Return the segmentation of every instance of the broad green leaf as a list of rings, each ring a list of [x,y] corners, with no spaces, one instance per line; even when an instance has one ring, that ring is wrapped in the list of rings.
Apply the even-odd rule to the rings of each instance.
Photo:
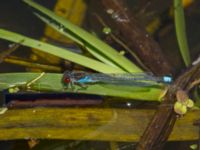
[[[93,85],[89,85],[87,89],[80,89],[75,93],[83,93],[101,95],[106,96],[110,96],[126,98],[134,99],[138,100],[155,101],[159,101],[159,97],[161,92],[162,92],[162,89],[157,88],[147,87],[121,86],[113,86],[109,85],[109,86],[99,84],[95,84]],[[31,85],[31,90],[43,91],[60,92],[73,92],[69,89],[66,89],[61,81],[62,77],[62,74],[50,73],[46,73],[38,80]],[[41,74],[39,73],[3,73],[1,74],[0,75],[0,90],[1,90],[17,86],[21,86],[24,85],[32,80],[36,78]],[[76,88],[81,88],[78,86],[76,86]]]

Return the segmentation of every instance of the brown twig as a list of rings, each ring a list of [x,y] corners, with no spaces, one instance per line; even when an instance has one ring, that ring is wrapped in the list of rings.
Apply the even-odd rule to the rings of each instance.
[[[157,111],[143,134],[137,147],[137,150],[145,150],[143,149],[153,150],[162,149],[168,138],[172,130],[178,115],[174,112],[173,106],[175,102],[176,91],[181,89],[185,90],[190,84],[191,83],[200,77],[200,76],[195,76],[200,74],[200,64],[194,66],[185,72],[185,73],[178,77],[176,81],[170,86],[168,91],[165,97],[164,98],[163,102],[159,107]]]
[[[72,94],[53,93],[55,94],[42,93],[44,94],[38,93],[32,93],[30,94],[24,94],[18,95],[18,96],[14,94],[9,96],[9,98],[6,98],[7,96],[5,98],[5,103],[8,108],[22,108],[41,107],[76,107],[81,106],[79,107],[93,106],[97,106],[101,105],[103,101],[102,97],[95,96],[84,94],[79,94],[79,95],[71,93]]]
[[[124,48],[127,52],[131,54],[131,55],[137,62],[140,66],[141,67],[147,71],[150,71],[143,63],[134,52],[135,51],[133,51],[122,41],[118,38],[111,32],[109,35],[112,39],[112,40]],[[108,26],[98,14],[94,13],[94,15],[97,19],[99,22],[100,23],[104,26],[102,27],[108,27]]]
[[[47,99],[40,99],[32,100],[32,101],[28,99],[26,100],[16,100],[16,99],[11,101],[7,106],[9,108],[23,108],[40,107],[74,107],[80,107],[93,106],[97,106],[101,104],[102,102],[103,101],[96,100],[92,100],[88,99],[84,100],[77,100],[69,99],[65,98],[67,99],[55,99],[51,100]]]
[[[91,11],[90,9],[91,14],[96,13],[104,19],[104,20],[111,28],[116,37],[125,43],[132,50],[134,50],[137,55],[141,60],[144,64],[147,67],[154,73],[157,75],[162,75],[166,74],[173,73],[172,68],[168,62],[165,58],[160,47],[159,46],[145,30],[145,28],[141,26],[135,18],[131,14],[126,3],[126,1],[122,0],[102,0],[100,1],[91,1]]]

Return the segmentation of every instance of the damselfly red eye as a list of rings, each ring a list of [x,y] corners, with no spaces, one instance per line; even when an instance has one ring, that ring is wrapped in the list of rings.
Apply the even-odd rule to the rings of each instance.
[[[71,82],[70,78],[66,78],[65,76],[64,80],[65,84],[66,82],[67,84]]]

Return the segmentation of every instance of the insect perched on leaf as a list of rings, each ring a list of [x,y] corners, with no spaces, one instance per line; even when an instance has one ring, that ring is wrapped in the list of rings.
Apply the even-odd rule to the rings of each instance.
[[[112,74],[94,73],[90,73],[81,71],[77,71],[69,72],[71,71],[66,71],[63,76],[62,81],[67,88],[70,88],[74,89],[74,85],[77,85],[83,88],[85,88],[89,85],[94,84],[105,84],[120,85],[137,86],[141,87],[148,86],[157,86],[161,84],[168,84],[172,82],[172,77],[168,76],[158,77],[156,77],[149,73],[132,73]]]

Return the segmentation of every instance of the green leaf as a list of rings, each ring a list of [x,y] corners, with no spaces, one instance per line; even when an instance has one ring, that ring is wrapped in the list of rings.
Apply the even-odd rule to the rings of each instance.
[[[186,34],[185,21],[184,12],[182,4],[182,0],[174,0],[175,16],[175,22],[176,34],[177,38],[180,51],[183,59],[186,66],[189,66],[191,64],[191,60],[190,57],[188,44]]]
[[[159,97],[161,92],[162,92],[162,89],[150,87],[145,87],[123,86],[101,85],[103,84],[95,84],[93,85],[89,85],[87,89],[80,89],[76,92],[79,93],[95,94],[97,95],[110,96],[126,98],[134,99],[138,100],[155,101],[159,101]],[[38,80],[31,85],[31,90],[43,91],[62,92],[73,92],[69,89],[65,89],[63,84],[61,81],[63,75],[62,74],[50,73],[46,73]],[[0,76],[0,90],[11,88],[17,86],[22,86],[34,79],[38,77],[41,73],[1,73]],[[81,88],[78,86],[76,86],[76,88]]]
[[[61,25],[60,30],[66,29],[67,31],[67,35],[77,42],[79,41],[80,43],[80,40],[84,47],[85,46],[90,48],[90,50],[94,50],[96,54],[97,53],[102,54],[104,57],[105,58],[103,59],[108,58],[110,62],[112,62],[118,66],[119,67],[127,71],[128,72],[141,72],[141,69],[139,68],[126,58],[118,53],[117,51],[110,46],[105,43],[97,38],[91,34],[87,32],[79,27],[71,23],[65,19],[61,17],[56,15],[55,13],[36,3],[30,0],[22,0],[26,3],[32,7],[36,9],[47,16],[52,19],[52,24],[51,22],[52,25],[53,23],[55,28],[55,24],[53,22],[54,21],[58,22]],[[61,27],[63,26],[64,28]]]
[[[60,48],[50,44],[35,40],[25,36],[15,33],[1,29],[0,30],[0,38],[3,39],[18,43],[19,43],[22,45],[37,49],[44,52],[51,54],[56,56],[73,62],[91,69],[95,70],[99,72],[108,73],[121,73],[126,72],[121,69],[110,66],[109,66],[103,63],[79,54],[77,54],[66,49]],[[21,42],[22,41],[24,42]]]
[[[55,24],[49,19],[42,16],[36,13],[34,13],[35,15],[43,21],[54,29],[58,31],[60,33],[64,35],[69,38],[83,47],[90,53],[95,57],[100,60],[106,64],[107,64],[114,67],[121,68],[118,66],[108,58],[104,55],[101,54],[97,51],[96,51],[94,47],[92,47],[86,43],[80,38],[75,35],[71,34],[66,32],[59,26]]]

